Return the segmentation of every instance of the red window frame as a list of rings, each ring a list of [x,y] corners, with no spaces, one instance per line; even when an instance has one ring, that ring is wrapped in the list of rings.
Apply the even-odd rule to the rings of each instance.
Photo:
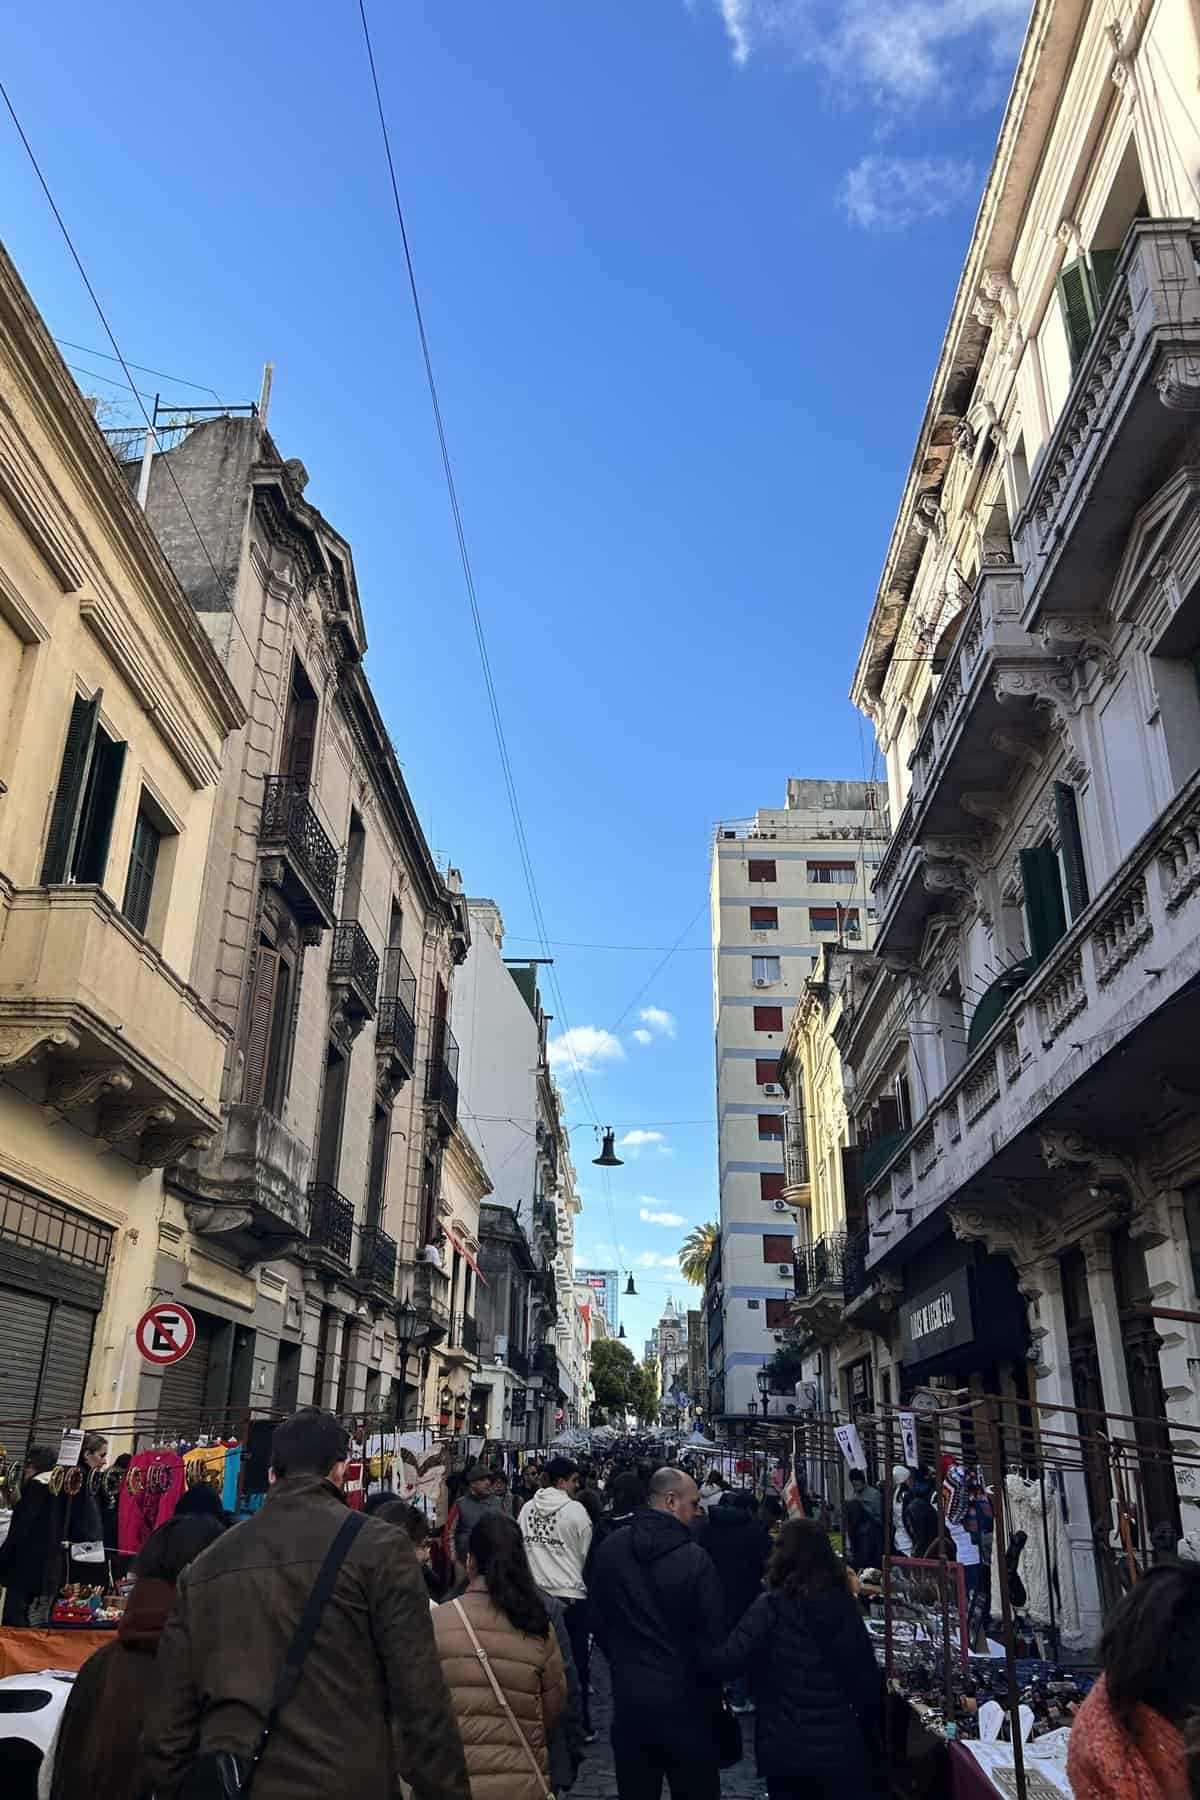
[[[750,906],[750,929],[777,929],[779,924],[778,907],[774,906]]]
[[[783,1026],[783,1010],[781,1006],[761,1005],[756,1004],[753,1009],[753,1022],[755,1031],[782,1032]]]
[[[767,882],[774,883],[777,879],[777,870],[776,859],[749,859],[748,866],[748,879],[752,882]]]
[[[760,1172],[760,1198],[764,1201],[769,1202],[783,1197],[785,1182],[785,1176],[782,1172],[778,1173],[770,1172]]]
[[[789,1301],[781,1298],[774,1299],[768,1298],[765,1302],[765,1322],[768,1329],[781,1329],[789,1327],[793,1322]]]
[[[790,1234],[763,1233],[763,1264],[790,1263],[793,1259],[793,1238]]]
[[[784,1133],[782,1115],[774,1113],[758,1114],[758,1135],[761,1140],[782,1141]]]
[[[755,1058],[755,1071],[756,1083],[760,1086],[765,1083],[778,1083],[779,1077],[779,1058]]]

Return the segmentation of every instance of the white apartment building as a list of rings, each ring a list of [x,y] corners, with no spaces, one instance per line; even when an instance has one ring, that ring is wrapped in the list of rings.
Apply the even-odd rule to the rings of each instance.
[[[893,1337],[894,1391],[903,1400],[932,1381],[1041,1406],[1040,1429],[1074,1434],[1088,1418],[1106,1426],[1065,1475],[1073,1627],[1094,1640],[1130,1543],[1143,1562],[1181,1542],[1200,1549],[1200,1466],[1195,1461],[1200,1388],[1197,1270],[1200,1234],[1196,1045],[1200,1011],[1200,507],[1196,425],[1200,412],[1200,186],[1195,96],[1200,79],[1200,17],[1182,0],[1102,6],[1083,0],[1036,0],[917,442],[852,690],[887,757],[896,831],[877,876],[879,969],[842,1049],[853,1075],[855,1123],[872,1127],[861,1183],[870,1227],[848,1295],[851,1317]],[[913,1117],[896,1116],[897,1057],[903,1064]],[[1118,1475],[1111,1466],[1113,1437],[1133,1441]]]
[[[718,824],[713,845],[711,887],[721,1235],[721,1296],[708,1298],[723,1309],[723,1332],[709,1332],[720,1366],[709,1369],[712,1417],[747,1417],[749,1400],[758,1401],[756,1374],[777,1348],[776,1333],[791,1323],[795,1227],[783,1195],[786,1099],[778,1078],[778,1064],[792,1014],[822,943],[868,943],[875,925],[871,886],[887,832],[886,788],[873,782],[791,779],[785,808],[758,812],[753,819]]]

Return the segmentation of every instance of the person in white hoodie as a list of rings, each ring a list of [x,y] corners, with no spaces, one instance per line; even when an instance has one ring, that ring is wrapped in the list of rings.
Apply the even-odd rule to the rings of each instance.
[[[566,1457],[554,1457],[545,1468],[544,1484],[521,1510],[518,1522],[535,1586],[563,1602],[565,1623],[580,1680],[586,1742],[594,1740],[589,1701],[589,1637],[584,1569],[592,1537],[592,1523],[586,1510],[575,1497],[582,1482],[578,1465]]]

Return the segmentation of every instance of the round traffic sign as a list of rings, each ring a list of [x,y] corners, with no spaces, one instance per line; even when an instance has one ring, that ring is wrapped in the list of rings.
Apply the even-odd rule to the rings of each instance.
[[[166,1366],[182,1360],[192,1349],[196,1336],[196,1324],[193,1316],[187,1308],[173,1302],[159,1302],[148,1309],[139,1320],[135,1330],[136,1343],[142,1357],[156,1366]]]

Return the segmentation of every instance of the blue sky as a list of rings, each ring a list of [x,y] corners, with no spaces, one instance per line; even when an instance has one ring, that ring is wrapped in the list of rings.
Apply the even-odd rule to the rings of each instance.
[[[666,1297],[680,1227],[642,1220],[643,1211],[696,1223],[715,1213],[715,1121],[706,894],[711,823],[782,802],[787,776],[869,774],[871,750],[845,697],[1025,19],[1025,0],[430,0],[374,3],[371,26],[500,702],[568,1021],[597,1033],[586,1086],[601,1116],[621,1131],[655,1132],[605,1184],[594,1168],[586,1102],[571,1095],[585,1200],[581,1254],[618,1240],[642,1287],[624,1315],[637,1348]],[[513,955],[538,952],[507,811],[451,529],[354,2],[183,8],[62,0],[51,39],[36,9],[7,20],[4,79],[127,358],[213,387],[226,402],[256,398],[264,360],[276,363],[271,431],[310,470],[309,496],[352,542],[370,639],[369,668],[433,847],[503,908]],[[0,115],[0,232],[54,333],[95,350],[108,347],[7,117]],[[63,351],[80,368],[120,375],[96,356]],[[142,385],[176,399],[192,392],[148,375]],[[641,991],[690,920],[681,949]]]

